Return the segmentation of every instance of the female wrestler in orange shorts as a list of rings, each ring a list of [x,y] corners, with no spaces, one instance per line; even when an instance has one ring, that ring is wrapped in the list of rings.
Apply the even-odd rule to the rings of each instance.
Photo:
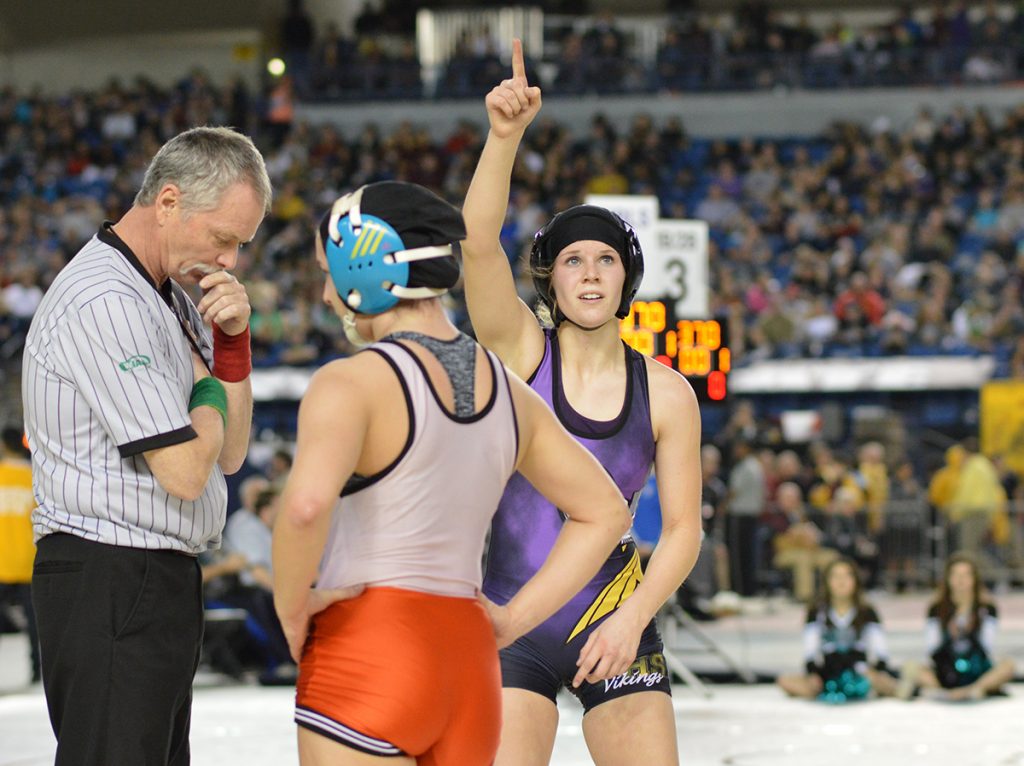
[[[549,617],[590,579],[629,526],[629,514],[621,494],[597,461],[564,431],[544,402],[495,358],[449,323],[437,297],[460,277],[450,246],[466,236],[461,213],[427,190],[411,184],[382,181],[338,199],[318,230],[316,258],[325,275],[324,299],[360,338],[374,345],[352,357],[327,364],[315,374],[300,407],[296,454],[274,535],[275,603],[293,654],[300,663],[296,710],[300,758],[303,765],[376,763],[474,766],[492,763],[498,745],[501,696],[497,650]],[[569,518],[546,563],[505,607],[478,599],[485,534],[508,478],[518,470]]]

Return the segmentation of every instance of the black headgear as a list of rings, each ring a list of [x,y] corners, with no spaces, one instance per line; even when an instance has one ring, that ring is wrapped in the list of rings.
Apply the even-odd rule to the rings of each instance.
[[[578,205],[559,213],[545,226],[536,233],[530,255],[530,262],[535,288],[541,301],[553,314],[556,326],[564,317],[555,305],[550,276],[550,270],[559,252],[572,243],[584,240],[594,240],[606,243],[618,252],[625,270],[625,279],[616,317],[622,319],[628,315],[632,301],[640,285],[644,273],[643,254],[637,237],[633,228],[614,212],[598,206],[588,205]]]

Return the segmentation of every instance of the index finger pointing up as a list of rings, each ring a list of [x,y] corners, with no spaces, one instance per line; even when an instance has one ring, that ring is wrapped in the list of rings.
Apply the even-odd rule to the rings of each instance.
[[[519,78],[526,79],[526,73],[521,40],[518,38],[514,38],[512,52],[512,67],[514,79]]]

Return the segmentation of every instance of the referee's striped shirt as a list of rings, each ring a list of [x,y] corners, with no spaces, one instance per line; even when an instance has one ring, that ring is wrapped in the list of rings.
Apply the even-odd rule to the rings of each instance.
[[[209,365],[213,348],[197,309],[179,285],[169,278],[159,290],[128,246],[105,224],[56,277],[33,318],[24,353],[22,384],[26,427],[32,454],[33,488],[38,507],[32,515],[36,538],[60,531],[98,542],[136,548],[176,550],[194,554],[219,545],[226,516],[226,484],[220,468],[216,465],[201,497],[192,503],[167,494],[150,471],[142,452],[195,439],[187,406],[193,384],[192,343],[199,347]]]

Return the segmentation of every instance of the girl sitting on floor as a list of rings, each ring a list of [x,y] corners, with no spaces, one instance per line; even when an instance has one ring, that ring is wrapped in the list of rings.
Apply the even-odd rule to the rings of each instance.
[[[926,646],[932,665],[917,669],[916,681],[922,689],[923,696],[953,701],[976,700],[998,693],[1003,685],[1012,680],[1016,668],[1010,658],[994,659],[994,641],[998,626],[996,607],[983,591],[976,562],[964,554],[954,554],[947,562],[942,583],[936,598],[929,609],[926,625]]]
[[[864,600],[859,572],[854,562],[841,556],[829,564],[824,571],[821,597],[809,610],[804,630],[805,673],[780,675],[777,684],[790,696],[836,703],[867,698],[872,691],[879,696],[892,696],[896,691],[896,680],[887,669],[888,651],[884,632],[875,609]]]

